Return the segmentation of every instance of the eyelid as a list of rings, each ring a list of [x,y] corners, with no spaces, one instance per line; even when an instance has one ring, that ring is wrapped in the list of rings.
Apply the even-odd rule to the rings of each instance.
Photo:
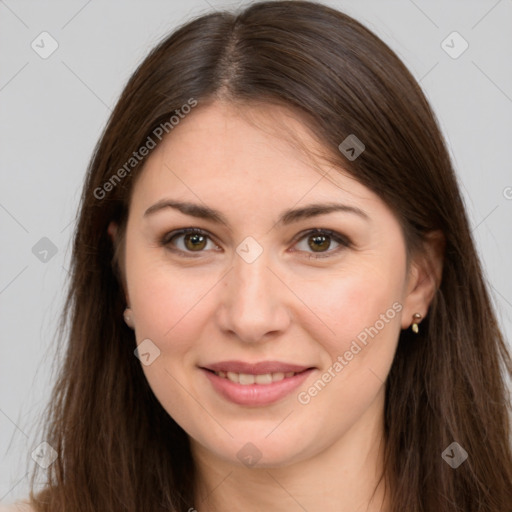
[[[175,253],[185,254],[185,257],[196,257],[200,256],[203,251],[198,251],[196,254],[192,251],[182,251],[181,249],[173,248],[169,247],[171,240],[180,236],[191,234],[196,234],[204,236],[216,245],[220,245],[215,241],[215,237],[208,232],[200,228],[191,227],[174,230],[166,233],[160,238],[160,245],[167,247],[171,251]]]
[[[353,246],[350,238],[335,231],[324,228],[311,228],[303,231],[296,235],[293,241],[294,246],[296,244],[304,238],[308,236],[321,235],[327,235],[337,243],[338,243],[340,247],[323,252],[306,252],[308,259],[319,259],[332,257],[337,254],[343,249],[349,248]],[[302,251],[294,250],[293,252],[304,252]]]
[[[332,230],[324,228],[309,228],[297,234],[290,243],[296,244],[307,236],[322,235],[327,235],[341,246],[335,249],[317,253],[313,252],[307,253],[309,259],[317,259],[330,257],[338,253],[343,249],[349,248],[353,246],[352,241],[347,236]],[[167,247],[171,251],[175,253],[179,253],[185,257],[199,257],[204,251],[198,251],[195,254],[194,251],[182,251],[181,249],[171,248],[168,247],[172,239],[189,234],[198,234],[204,236],[218,246],[219,244],[215,241],[215,237],[208,232],[200,228],[192,227],[174,230],[166,233],[160,238],[160,245]],[[291,252],[305,252],[298,250],[294,250]]]

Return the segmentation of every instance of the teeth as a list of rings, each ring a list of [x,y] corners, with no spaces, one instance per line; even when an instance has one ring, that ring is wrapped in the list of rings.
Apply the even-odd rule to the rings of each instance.
[[[255,376],[250,374],[239,374],[238,379],[239,377],[239,383],[244,385],[248,385],[256,383],[255,382]]]
[[[272,382],[276,382],[295,375],[295,372],[289,372],[285,373],[281,372],[253,375],[254,374],[249,374],[230,372],[218,371],[214,373],[220,377],[229,379],[233,382],[238,383],[243,385],[258,384],[271,384]]]
[[[239,374],[237,374],[233,372],[227,372],[227,378],[232,381],[238,383],[239,381]]]
[[[256,375],[255,378],[255,382],[258,384],[269,384],[273,382],[272,374],[263,374],[259,375]]]

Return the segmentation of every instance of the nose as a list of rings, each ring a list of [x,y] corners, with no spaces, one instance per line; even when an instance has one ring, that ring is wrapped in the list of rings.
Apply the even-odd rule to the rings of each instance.
[[[264,251],[253,263],[247,263],[242,257],[235,256],[232,270],[225,276],[216,318],[220,329],[226,334],[247,343],[263,342],[277,337],[286,330],[290,322],[290,315],[287,302],[293,294],[270,267]]]

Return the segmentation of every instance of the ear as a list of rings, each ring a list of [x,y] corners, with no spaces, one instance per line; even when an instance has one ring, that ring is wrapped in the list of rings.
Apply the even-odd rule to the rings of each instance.
[[[423,245],[423,250],[419,251],[411,262],[409,274],[406,286],[406,293],[402,315],[402,329],[407,329],[413,322],[413,314],[420,313],[424,319],[427,315],[430,304],[435,294],[441,283],[442,277],[445,248],[446,243],[444,235],[441,230],[437,230],[426,233]]]
[[[107,231],[112,241],[114,247],[116,247],[116,241],[118,230],[118,225],[115,221],[111,221],[108,226]],[[119,277],[122,282],[122,287],[124,292],[126,304],[129,305],[130,303],[129,297],[124,280],[123,271]]]
[[[116,222],[115,221],[111,221],[108,226],[107,231],[109,235],[112,240],[112,242],[115,242],[115,239],[117,235],[118,226]]]

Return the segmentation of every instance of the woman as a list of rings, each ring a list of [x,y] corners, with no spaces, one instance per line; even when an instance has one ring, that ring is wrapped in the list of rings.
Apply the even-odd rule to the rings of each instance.
[[[152,51],[127,84],[96,149],[83,190],[73,252],[72,280],[63,320],[69,319],[67,354],[49,406],[45,432],[48,483],[42,491],[31,491],[30,504],[35,511],[207,511],[244,510],[502,512],[512,509],[512,462],[507,378],[512,374],[511,360],[493,310],[452,165],[432,111],[414,78],[390,49],[357,21],[328,7],[308,2],[274,1],[253,4],[237,16],[224,12],[205,15],[179,28]]]

